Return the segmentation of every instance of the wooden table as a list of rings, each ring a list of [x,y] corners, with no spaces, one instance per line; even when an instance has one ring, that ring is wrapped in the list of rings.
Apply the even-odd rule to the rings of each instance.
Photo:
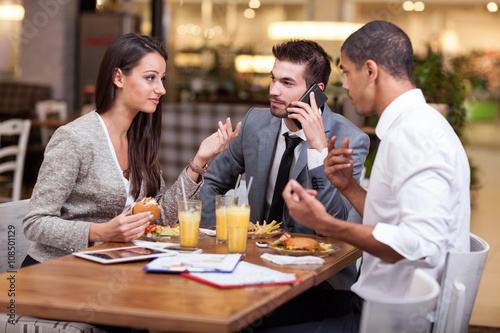
[[[273,250],[255,247],[255,240],[249,240],[247,254],[244,260],[285,272],[294,272],[301,282],[290,285],[280,285],[226,289],[221,289],[175,274],[146,273],[142,269],[146,262],[104,265],[71,256],[67,256],[36,265],[0,275],[0,308],[5,309],[14,298],[17,313],[41,318],[58,319],[109,325],[140,328],[146,328],[150,330],[186,332],[231,332],[242,328],[271,312],[282,304],[338,272],[361,256],[361,251],[347,244],[322,238],[322,241],[330,242],[340,247],[340,251],[328,257],[324,265],[306,265],[280,266],[261,259],[260,255]],[[206,253],[227,253],[227,246],[223,244],[215,244],[215,237],[201,237],[199,246]],[[123,246],[123,243],[106,243],[93,248],[109,248]],[[9,297],[7,291],[14,285],[16,298]],[[13,285],[7,279],[14,275]]]

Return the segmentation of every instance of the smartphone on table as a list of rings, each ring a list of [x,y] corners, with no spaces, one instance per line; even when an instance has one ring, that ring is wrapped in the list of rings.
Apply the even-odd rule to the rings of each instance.
[[[316,102],[318,109],[321,108],[328,99],[328,98],[317,84],[315,83],[308,89],[300,99],[300,101],[304,102],[310,105],[310,96],[309,96],[311,92],[314,92]],[[302,128],[301,122],[296,119],[292,119],[293,121],[299,129],[303,129]]]

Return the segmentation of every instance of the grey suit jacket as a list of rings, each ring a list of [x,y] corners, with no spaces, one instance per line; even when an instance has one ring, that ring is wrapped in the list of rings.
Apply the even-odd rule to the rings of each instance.
[[[223,194],[234,187],[239,174],[245,173],[247,181],[253,176],[253,181],[248,200],[251,207],[251,222],[264,221],[266,191],[269,172],[273,158],[277,138],[281,124],[281,119],[272,116],[269,109],[252,108],[247,114],[242,124],[240,135],[230,143],[228,149],[219,154],[209,167],[205,177],[205,184],[200,193],[200,197],[203,201],[202,214],[202,224],[211,225],[215,224],[214,198],[216,194]],[[292,177],[298,181],[304,186],[311,186],[318,191],[317,197],[324,205],[331,216],[346,220],[352,205],[343,197],[329,181],[325,175],[323,166],[312,169],[307,168],[307,149],[311,146],[306,142],[294,169]],[[369,148],[369,139],[367,135],[341,115],[333,113],[327,106],[322,114],[326,137],[328,141],[333,135],[337,136],[336,146],[340,147],[342,140],[348,136],[350,140],[350,146],[354,151],[353,158],[355,162],[354,169],[354,177],[358,180]],[[290,232],[314,233],[314,231],[298,223],[289,216],[288,210],[285,205],[284,218],[285,229]]]
[[[93,245],[88,238],[91,224],[106,222],[122,213],[125,208],[127,193],[121,174],[117,167],[108,143],[107,135],[102,127],[97,112],[91,112],[60,128],[55,132],[45,150],[44,158],[23,224],[24,232],[27,238],[34,242],[27,253],[37,261],[45,261],[87,248]],[[174,224],[177,220],[177,200],[182,198],[181,177],[183,178],[188,196],[193,197],[197,195],[202,184],[193,182],[184,169],[174,185],[167,190],[162,178],[160,192],[156,197],[162,208],[161,214],[153,223],[160,224]],[[144,197],[144,193],[140,193],[139,201]]]

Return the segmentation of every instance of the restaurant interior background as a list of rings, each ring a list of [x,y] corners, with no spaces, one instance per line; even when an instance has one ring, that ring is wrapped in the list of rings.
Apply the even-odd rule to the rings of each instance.
[[[390,20],[407,32],[411,39],[417,56],[424,59],[430,52],[442,53],[445,67],[459,75],[464,86],[466,119],[462,137],[471,161],[477,169],[478,182],[473,191],[472,231],[489,242],[491,249],[470,325],[500,327],[500,292],[497,283],[500,272],[500,247],[496,220],[499,215],[500,183],[498,168],[500,161],[500,122],[497,114],[500,97],[500,26],[499,1],[465,0],[425,0],[421,1],[379,0],[110,0],[0,0],[0,97],[26,99],[27,95],[3,96],[1,87],[12,83],[50,88],[50,99],[67,101],[69,119],[76,118],[91,107],[95,78],[102,54],[113,38],[127,32],[138,32],[159,37],[167,46],[169,55],[165,115],[188,112],[188,105],[203,105],[198,109],[216,113],[225,110],[237,119],[241,119],[250,105],[268,105],[269,72],[273,62],[271,46],[292,36],[316,39],[335,60],[339,55],[339,49],[345,36],[364,23],[376,19]],[[327,91],[330,106],[360,126],[370,125],[367,120],[358,118],[345,100],[346,92],[333,84],[342,80],[340,71],[335,67]],[[33,146],[27,158],[25,198],[29,194],[39,164]],[[181,165],[190,158],[189,152],[180,153],[180,164],[165,166],[164,174],[178,174]],[[166,149],[163,161],[174,159],[175,150]],[[5,118],[0,100],[0,121]],[[213,112],[214,105],[223,107]],[[35,145],[33,137],[29,144]]]

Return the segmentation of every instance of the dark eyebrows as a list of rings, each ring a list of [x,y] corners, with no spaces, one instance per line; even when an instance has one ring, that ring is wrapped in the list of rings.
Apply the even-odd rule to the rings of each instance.
[[[289,77],[276,78],[271,70],[270,74],[273,79],[277,79],[279,81],[286,81],[291,82],[295,82],[297,81],[293,78]]]

